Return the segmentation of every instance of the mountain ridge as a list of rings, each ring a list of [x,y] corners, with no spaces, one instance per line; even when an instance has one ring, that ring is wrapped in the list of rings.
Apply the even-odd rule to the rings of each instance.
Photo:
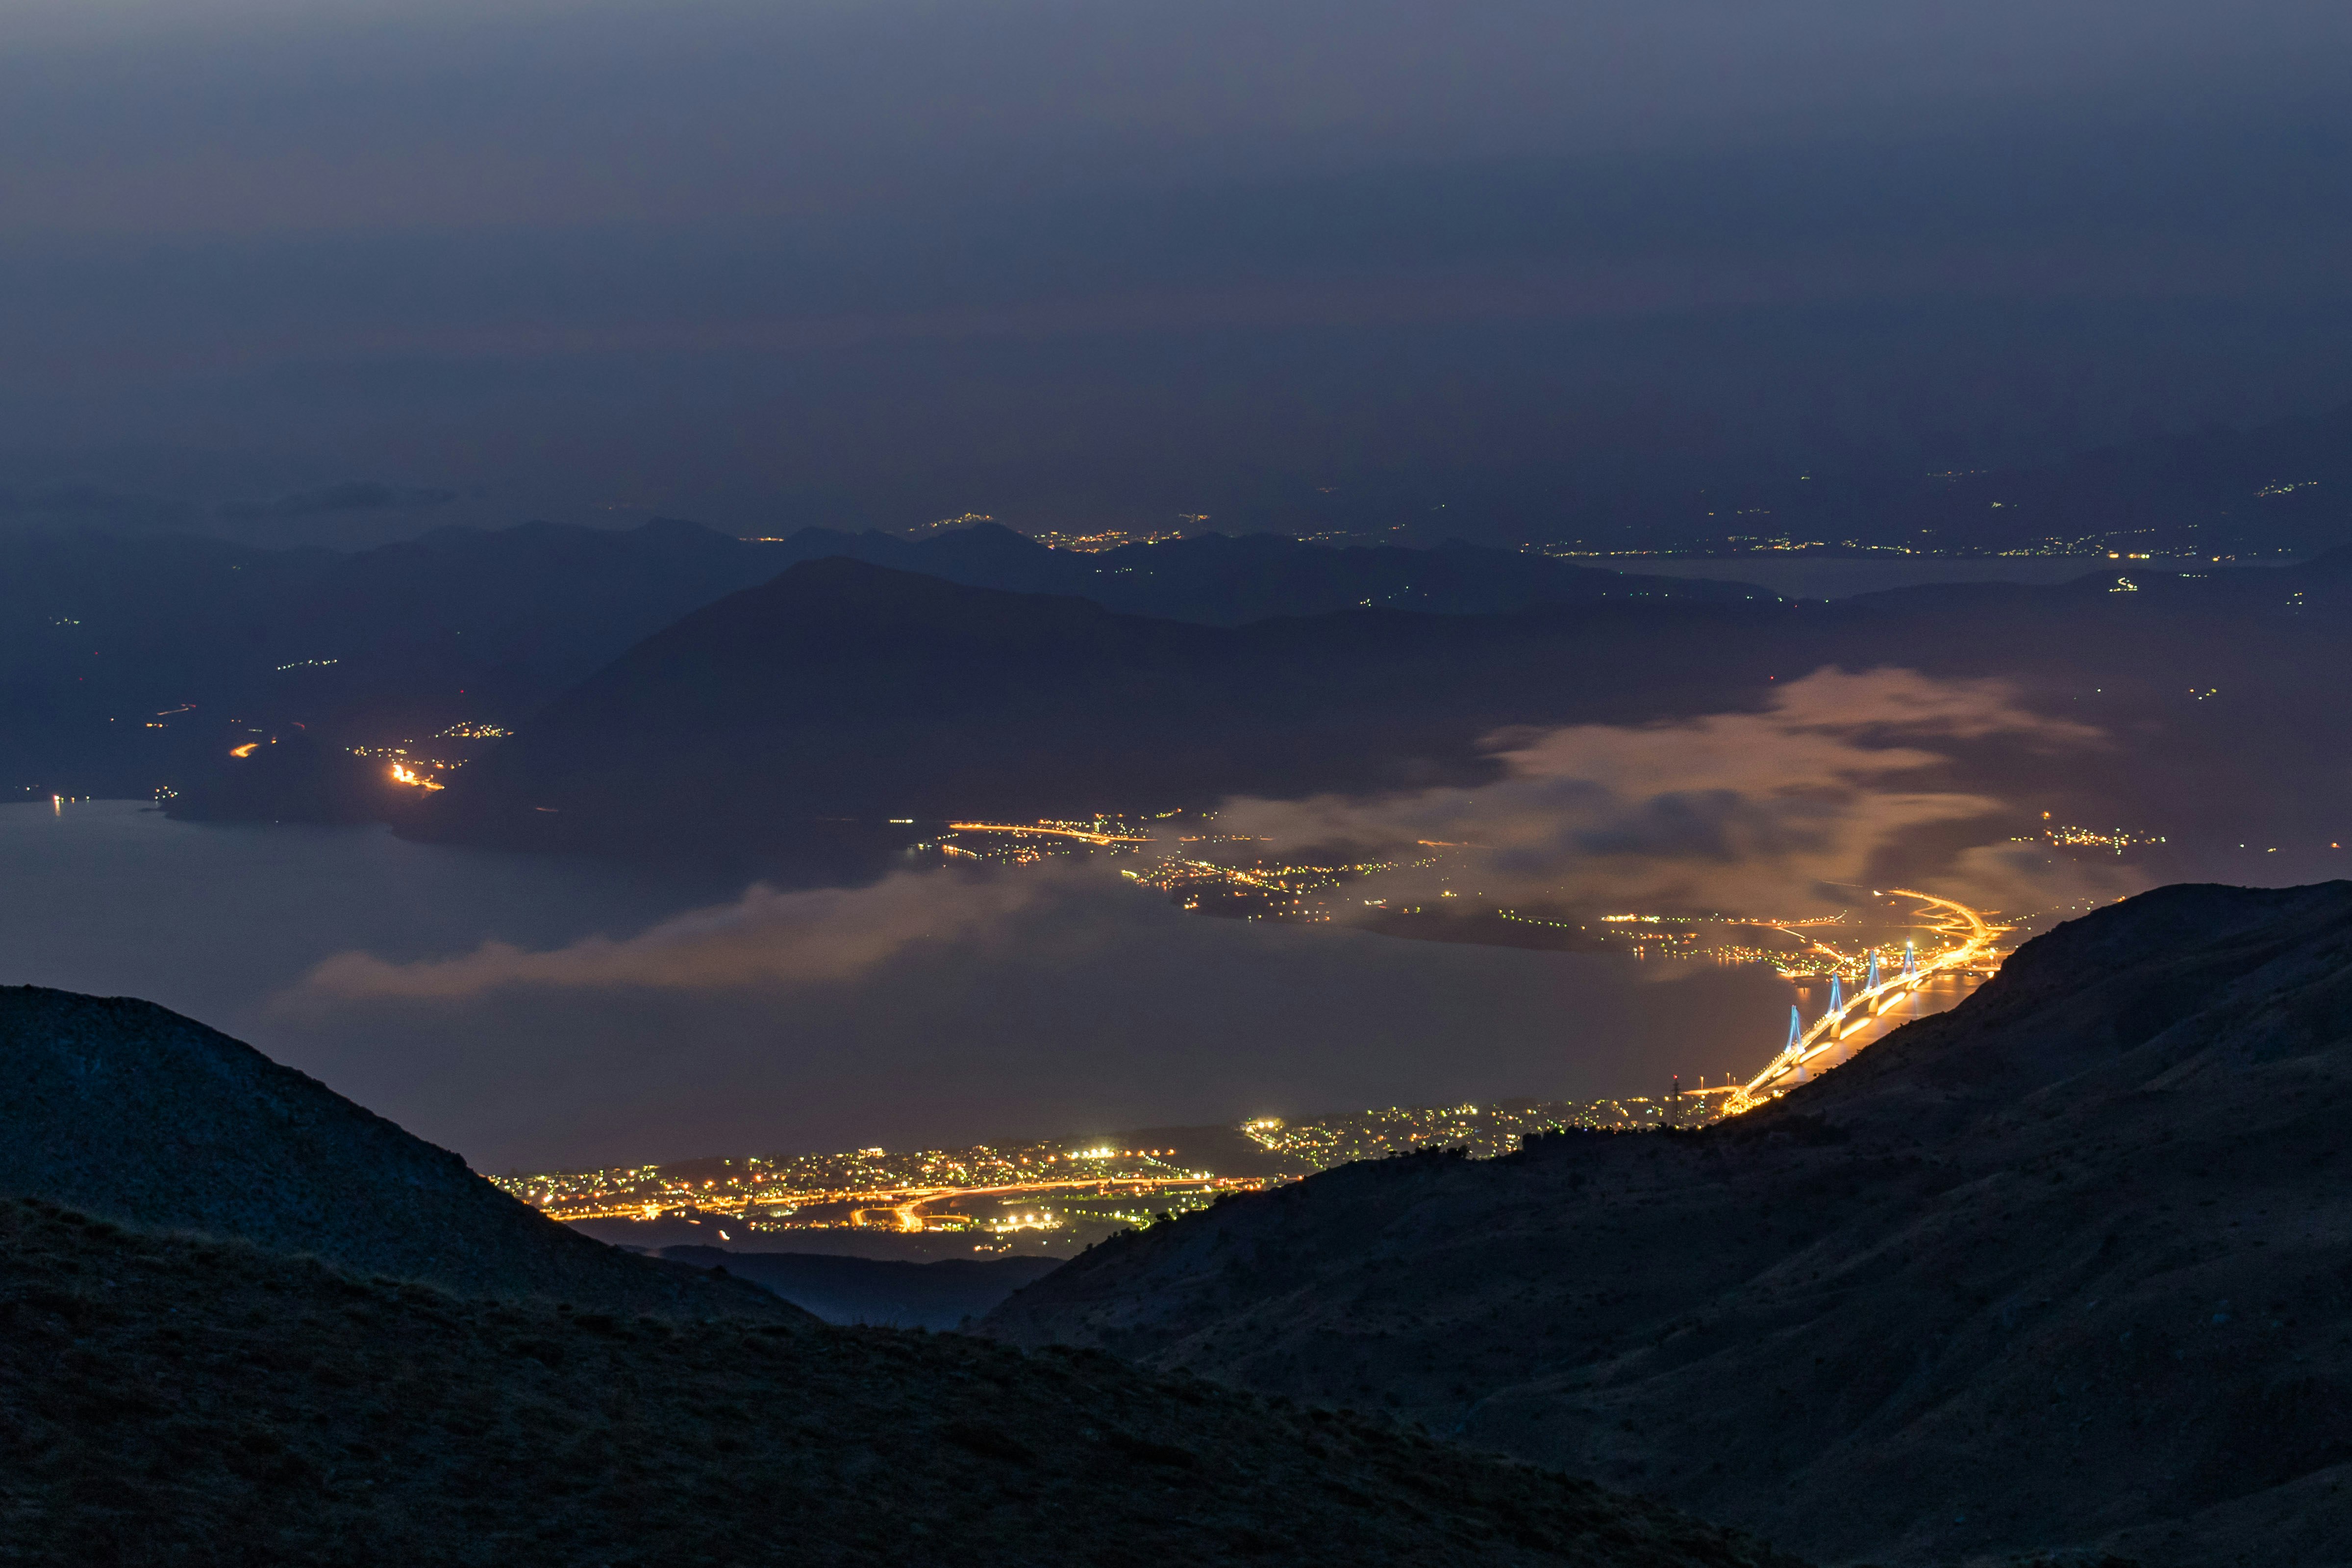
[[[151,1003],[23,987],[0,989],[0,1193],[41,1198],[145,1228],[176,1228],[316,1256],[339,1266],[480,1295],[562,1300],[610,1310],[807,1322],[806,1315],[747,1283],[629,1254],[577,1234],[499,1191],[452,1153],[431,1145],[233,1039]]]
[[[2331,1108],[2352,1076],[2352,882],[2281,890],[2177,886],[2107,907],[2022,946],[1999,977],[1952,1011],[1908,1026],[1769,1107],[1702,1132],[1663,1135],[1559,1134],[1484,1165],[1431,1154],[1351,1166],[1103,1246],[1013,1296],[982,1326],[1013,1343],[1090,1344],[1262,1392],[1385,1406],[1474,1442],[1652,1491],[1825,1560],[1923,1565],[1985,1553],[2108,1550],[2157,1563],[2325,1564],[2352,1527],[2352,1209],[2335,1174],[2343,1148]]]
[[[42,1203],[0,1200],[0,1503],[12,1523],[7,1561],[41,1567],[152,1561],[264,1568],[313,1564],[661,1568],[678,1563],[982,1565],[1297,1563],[1321,1568],[1496,1563],[1566,1568],[1804,1568],[1794,1557],[1659,1506],[1366,1420],[1253,1399],[1190,1380],[1152,1377],[1102,1355],[1025,1355],[962,1336],[731,1322],[693,1323],[475,1298],[352,1274],[240,1244],[128,1229]]]
[[[761,877],[870,877],[944,821],[1211,810],[1231,796],[1369,795],[1494,780],[1504,768],[1492,737],[1528,727],[1645,725],[1770,708],[1783,682],[1822,669],[1901,668],[1938,679],[2000,682],[2030,709],[2104,730],[2103,744],[2036,770],[2044,808],[2156,825],[2172,841],[2339,840],[2333,781],[2352,751],[2306,715],[2329,695],[2323,671],[2352,653],[2352,612],[2338,557],[2298,568],[2194,574],[2142,571],[2047,588],[1915,589],[1834,602],[1622,600],[1528,608],[1506,615],[1429,615],[1370,607],[1220,627],[1122,614],[1084,599],[973,588],[839,558],[806,562],[686,616],[573,686],[453,779],[409,830],[422,836],[520,848],[739,860]],[[1987,764],[1969,787],[2001,797],[2016,769]]]

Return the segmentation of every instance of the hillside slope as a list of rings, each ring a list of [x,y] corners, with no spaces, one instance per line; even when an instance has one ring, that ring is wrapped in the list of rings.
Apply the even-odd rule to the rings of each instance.
[[[2352,1200],[2341,1108],[2352,1079],[2352,882],[2280,891],[2176,885],[2101,911],[2022,946],[1994,981],[1951,1012],[1911,1025],[1774,1106],[1697,1134],[1560,1134],[1499,1162],[1424,1155],[1348,1167],[1103,1246],[1010,1299],[983,1328],[1015,1343],[1094,1345],[1259,1390],[1392,1408],[1477,1443],[1652,1492],[1826,1560],[1923,1563],[2056,1546],[2102,1546],[2157,1563],[2332,1564],[2352,1535]]]
[[[190,538],[114,538],[96,533],[0,538],[0,750],[13,764],[10,787],[146,797],[161,783],[178,787],[190,811],[231,747],[262,736],[309,733],[331,747],[426,738],[456,721],[509,723],[641,638],[702,604],[772,575],[777,564],[756,546],[691,524],[657,523],[623,531],[536,523],[504,529],[444,528],[413,540],[349,555],[317,549],[255,550]]]
[[[806,1324],[808,1316],[752,1285],[624,1252],[574,1233],[499,1191],[450,1152],[428,1144],[240,1042],[151,1003],[27,988],[0,988],[0,1194],[40,1197],[130,1223],[235,1237],[282,1251],[311,1254],[347,1268],[486,1296],[545,1297],[612,1311],[739,1316]]]
[[[809,837],[858,841],[897,817],[931,823],[961,814],[1070,815],[1200,804],[1235,789],[1287,792],[1488,776],[1475,737],[1528,712],[1529,693],[1545,693],[1550,708],[1610,703],[1584,674],[1618,621],[1658,614],[1624,606],[1569,612],[1565,629],[1528,618],[1422,615],[1372,610],[1220,628],[1114,613],[1087,600],[982,590],[840,559],[808,562],[686,617],[579,684],[452,782],[416,832],[480,841],[577,849],[793,846]],[[1719,686],[1719,660],[1691,639],[1654,660],[1648,699],[1672,701],[1680,680]],[[1663,611],[1663,614],[1769,622],[1788,614],[1782,605],[1744,603]]]
[[[144,796],[167,784],[174,814],[216,820],[360,820],[398,813],[397,799],[355,786],[347,747],[404,745],[447,756],[450,726],[509,727],[559,692],[679,617],[802,562],[842,556],[981,587],[1087,597],[1123,612],[1223,624],[1372,604],[1418,612],[1492,612],[1543,604],[1744,599],[1760,589],[1619,574],[1493,549],[1339,550],[1277,537],[1198,538],[1093,556],[1055,549],[992,525],[911,542],[888,535],[806,528],[782,541],[745,540],[688,522],[659,518],[625,530],[534,522],[504,528],[448,528],[366,550],[257,549],[194,537],[120,538],[91,532],[0,536],[0,754],[11,761],[10,792]],[[270,736],[319,742],[297,781],[254,780],[229,749]],[[359,770],[380,785],[381,766]]]
[[[1275,1406],[1199,1384],[1150,1377],[1104,1356],[1024,1355],[962,1337],[712,1322],[694,1327],[451,1297],[425,1288],[366,1281],[246,1247],[127,1232],[45,1206],[0,1199],[0,1556],[14,1564],[459,1565],[1048,1564],[1571,1564],[1582,1568],[1802,1568],[1794,1560],[1649,1503],[1364,1422]]]

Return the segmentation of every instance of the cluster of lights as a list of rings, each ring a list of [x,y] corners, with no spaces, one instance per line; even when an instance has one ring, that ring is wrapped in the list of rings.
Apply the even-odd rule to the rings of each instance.
[[[1703,1125],[1720,1118],[1737,1086],[1727,1082],[1709,1087],[1703,1082],[1677,1096],[1634,1096],[1583,1102],[1539,1102],[1483,1106],[1391,1107],[1300,1120],[1261,1118],[1244,1124],[1239,1130],[1266,1150],[1321,1168],[1434,1145],[1461,1151],[1475,1158],[1493,1158],[1517,1151],[1526,1137],[1568,1129],[1627,1132]]]
[[[1266,860],[1235,862],[1213,861],[1179,852],[1163,855],[1150,871],[1122,873],[1138,884],[1175,896],[1187,910],[1200,909],[1206,896],[1215,895],[1223,907],[1244,912],[1248,917],[1327,923],[1336,918],[1337,904],[1324,894],[1365,878],[1405,869],[1421,869],[1437,864],[1444,857],[1440,853],[1412,860],[1372,860],[1336,864],[1295,863]],[[1234,835],[1202,835],[1181,840],[1181,843],[1252,841]],[[1388,909],[1386,900],[1362,899],[1363,906]]]
[[[642,1166],[492,1177],[502,1189],[560,1219],[651,1219],[690,1212],[730,1217],[751,1231],[880,1228],[898,1231],[965,1230],[979,1222],[953,1207],[966,1201],[1001,1198],[1008,1207],[1049,1193],[1063,1198],[1059,1209],[1036,1209],[1041,1225],[1089,1217],[1100,1201],[1125,1203],[1148,1193],[1162,1208],[1197,1207],[1221,1191],[1264,1185],[1258,1178],[1221,1178],[1166,1163],[1175,1151],[1036,1144],[889,1154],[880,1145],[838,1154],[704,1162],[683,1167]]]
[[[2011,841],[2031,842],[2041,841],[2063,848],[2095,848],[2120,855],[2132,847],[2166,843],[2168,840],[2164,836],[2134,831],[2120,828],[2103,830],[2070,824],[2056,824],[2043,830],[2039,839],[2015,839]]]
[[[404,746],[389,747],[353,747],[347,748],[352,755],[363,758],[374,757],[387,759],[387,778],[394,784],[425,791],[439,790],[445,788],[441,776],[464,766],[464,759],[413,758]]]
[[[443,789],[446,776],[466,766],[467,757],[430,757],[413,754],[409,748],[420,743],[409,737],[395,746],[356,746],[346,748],[356,757],[383,758],[388,763],[387,777],[394,784],[425,791]],[[502,727],[481,721],[460,721],[435,733],[434,739],[463,741],[496,740],[509,737],[512,732]]]
[[[1133,545],[1150,545],[1179,540],[1186,537],[1181,530],[1169,528],[1142,530],[1109,529],[1080,534],[1059,531],[1044,531],[1031,536],[1035,541],[1052,549],[1078,553],[1103,553]]]

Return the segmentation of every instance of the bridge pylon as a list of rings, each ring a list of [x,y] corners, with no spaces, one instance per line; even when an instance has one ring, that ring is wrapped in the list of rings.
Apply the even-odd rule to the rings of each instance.
[[[1865,979],[1865,989],[1876,990],[1882,982],[1879,953],[1874,947],[1870,951]]]
[[[1843,1006],[1842,985],[1842,977],[1833,974],[1825,1013],[1825,1017],[1841,1011]]]
[[[1787,1040],[1784,1049],[1784,1054],[1794,1053],[1800,1046],[1803,1031],[1799,1008],[1792,1003]]]

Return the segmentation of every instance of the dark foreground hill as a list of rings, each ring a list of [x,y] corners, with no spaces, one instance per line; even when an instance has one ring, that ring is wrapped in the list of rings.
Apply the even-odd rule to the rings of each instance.
[[[1654,1504],[1373,1424],[1147,1375],[1097,1354],[1030,1355],[959,1336],[636,1319],[452,1297],[421,1286],[366,1281],[243,1246],[128,1232],[49,1206],[0,1200],[0,1558],[16,1564],[457,1565],[1046,1564],[1576,1564],[1587,1568],[1800,1568],[1793,1560]]]
[[[477,1295],[552,1298],[603,1310],[807,1321],[778,1298],[736,1281],[627,1253],[572,1232],[491,1186],[454,1154],[426,1143],[240,1042],[151,1003],[26,987],[0,988],[0,1194],[37,1197],[145,1227],[184,1228],[315,1256],[360,1272],[425,1281]]]
[[[2107,908],[2022,946],[1997,978],[1952,1012],[1911,1025],[1774,1106],[1696,1134],[1562,1134],[1492,1163],[1430,1154],[1348,1167],[1099,1247],[1010,1300],[983,1327],[1012,1343],[1088,1344],[1256,1390],[1392,1409],[1475,1443],[1651,1492],[1829,1561],[1925,1563],[2055,1547],[2098,1547],[2160,1564],[2340,1564],[2352,1536],[2352,882],[2280,891],[2178,885]]]

